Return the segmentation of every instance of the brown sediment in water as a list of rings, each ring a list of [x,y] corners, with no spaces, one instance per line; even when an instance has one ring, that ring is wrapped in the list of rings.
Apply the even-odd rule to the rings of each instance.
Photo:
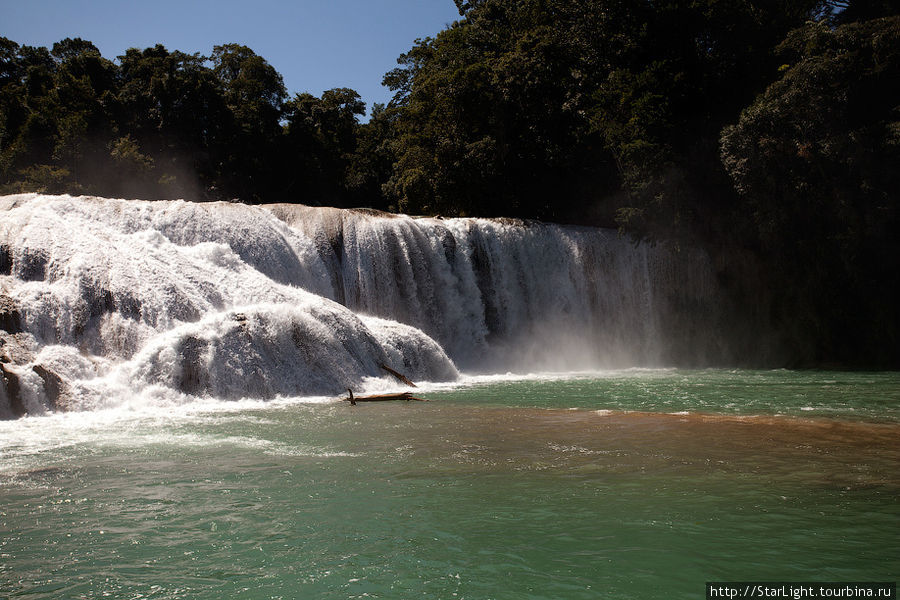
[[[877,423],[777,416],[738,416],[695,413],[681,414],[574,410],[464,407],[432,404],[424,411],[403,411],[402,423],[395,420],[402,408],[389,409],[359,423],[368,425],[370,435],[378,435],[381,427],[391,428],[380,433],[409,445],[414,454],[431,456],[431,467],[456,469],[466,464],[474,470],[551,470],[585,474],[646,473],[697,475],[715,472],[740,473],[777,480],[789,479],[830,488],[851,489],[885,486],[900,490],[900,423]]]

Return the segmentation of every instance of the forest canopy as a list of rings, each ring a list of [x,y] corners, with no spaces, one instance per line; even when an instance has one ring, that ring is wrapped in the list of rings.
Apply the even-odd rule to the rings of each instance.
[[[900,19],[897,1],[663,0],[648,2],[609,0],[456,0],[461,18],[433,37],[418,39],[383,80],[394,96],[387,105],[375,105],[365,123],[366,108],[356,91],[346,88],[289,96],[279,72],[250,48],[236,44],[216,45],[208,56],[154,46],[106,59],[90,41],[66,38],[49,48],[25,46],[0,37],[0,192],[43,191],[154,199],[169,198],[370,207],[419,214],[455,216],[507,216],[616,227],[650,241],[703,244],[724,258],[751,257],[756,270],[723,265],[721,277],[777,290],[762,304],[790,330],[810,362],[830,360],[900,364],[898,205],[900,153]],[[751,271],[766,279],[760,284],[746,282]]]

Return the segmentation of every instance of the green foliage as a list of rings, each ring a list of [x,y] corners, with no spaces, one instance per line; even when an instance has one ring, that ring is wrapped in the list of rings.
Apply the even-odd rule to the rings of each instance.
[[[572,43],[570,32],[578,20],[535,0],[522,1],[466,3],[465,18],[433,38],[422,39],[397,61],[402,66],[387,74],[384,83],[396,92],[391,107],[397,110],[394,150],[398,163],[385,188],[400,210],[454,214],[506,214],[551,218],[566,210],[550,199],[564,197],[580,182],[579,175],[593,154],[584,152],[584,137],[588,137],[578,68],[580,49]]]
[[[349,204],[355,206],[365,205],[386,210],[397,210],[396,206],[389,205],[382,192],[382,186],[390,177],[396,159],[393,150],[393,140],[397,110],[387,108],[382,104],[376,103],[373,107],[369,122],[358,126],[356,136],[356,149],[349,158],[346,175],[346,186],[350,195]]]
[[[288,107],[282,78],[272,66],[246,46],[228,44],[214,47],[211,57],[168,50],[161,45],[143,49],[130,48],[116,63],[103,58],[92,43],[77,38],[59,41],[52,49],[27,47],[0,37],[0,184],[5,189],[53,190],[148,198],[181,196],[196,199],[237,198],[246,201],[304,200],[313,203],[341,204],[360,197],[361,189],[376,190],[387,177],[382,165],[378,182],[349,184],[349,165],[355,155],[360,116],[366,109],[355,92],[345,88],[326,91],[321,99],[311,96]]]
[[[760,249],[783,288],[781,309],[787,314],[803,313],[802,336],[817,340],[814,359],[829,356],[849,360],[852,356],[885,362],[899,360],[896,306],[900,305],[900,242],[896,233],[900,227],[900,95],[900,16],[831,28],[820,22],[793,31],[779,48],[790,64],[779,79],[741,114],[737,124],[723,129],[721,157],[741,198],[743,209],[751,216]]]
[[[610,0],[483,0],[456,3],[464,18],[433,38],[420,39],[383,81],[396,93],[391,106],[397,110],[393,147],[397,163],[385,190],[401,210],[455,214],[508,215],[562,219],[612,221],[614,213],[641,217],[622,223],[645,235],[664,237],[697,224],[705,207],[696,198],[713,196],[729,183],[717,161],[718,130],[766,84],[771,75],[774,45],[793,27],[801,24],[820,4],[814,0],[793,3],[702,0],[626,3]],[[695,169],[699,158],[707,166]]]
[[[135,172],[146,172],[153,168],[153,159],[146,155],[140,153],[138,145],[130,135],[125,136],[114,141],[110,154],[113,159],[123,168],[131,170]]]
[[[282,163],[275,159],[274,149],[281,134],[282,105],[287,94],[280,74],[261,57],[257,55],[248,47],[236,44],[228,44],[215,47],[212,54],[213,72],[218,80],[223,99],[229,113],[227,121],[229,125],[225,138],[219,146],[222,150],[221,185],[242,199],[250,201],[261,201],[277,193],[278,169]]]
[[[358,125],[357,117],[365,113],[365,106],[356,92],[347,88],[339,88],[325,91],[320,99],[307,93],[297,95],[285,105],[286,135],[286,145],[290,156],[303,157],[303,161],[288,168],[295,174],[288,189],[302,189],[306,203],[315,204],[347,205],[350,197],[350,186],[348,180],[350,165],[356,146]]]
[[[0,190],[4,193],[34,192],[55,194],[78,191],[71,182],[71,174],[66,169],[44,164],[38,164],[19,170],[17,182],[0,186]]]

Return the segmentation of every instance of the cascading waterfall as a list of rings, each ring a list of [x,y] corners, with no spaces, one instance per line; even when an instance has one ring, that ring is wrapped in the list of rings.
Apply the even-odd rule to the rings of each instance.
[[[612,230],[509,220],[415,218],[378,213],[287,205],[266,207],[296,231],[312,241],[332,283],[327,296],[357,312],[397,320],[417,327],[441,344],[451,358],[464,370],[565,370],[663,364],[685,350],[678,345],[685,331],[709,330],[720,317],[721,299],[709,257],[697,250],[675,253],[666,247],[638,244]],[[710,335],[691,352],[702,362],[704,354],[720,352],[717,336]]]
[[[608,230],[503,220],[414,218],[374,212],[286,205],[252,206],[225,203],[153,202],[27,194],[0,198],[0,416],[9,417],[55,409],[85,409],[152,394],[226,398],[329,395],[385,375],[380,365],[389,365],[416,380],[442,381],[457,378],[458,371],[565,370],[663,364],[690,347],[696,361],[720,350],[714,324],[723,318],[710,259],[702,253],[639,245]]]

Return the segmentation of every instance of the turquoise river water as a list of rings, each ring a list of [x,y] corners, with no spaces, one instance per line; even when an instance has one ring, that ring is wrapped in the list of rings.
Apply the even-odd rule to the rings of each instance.
[[[429,402],[349,404],[331,399],[179,403],[142,406],[125,403],[114,408],[0,422],[0,598],[248,598],[403,598],[488,599],[703,598],[705,581],[895,581],[900,573],[900,373],[632,370],[587,375],[473,378],[419,391]]]

